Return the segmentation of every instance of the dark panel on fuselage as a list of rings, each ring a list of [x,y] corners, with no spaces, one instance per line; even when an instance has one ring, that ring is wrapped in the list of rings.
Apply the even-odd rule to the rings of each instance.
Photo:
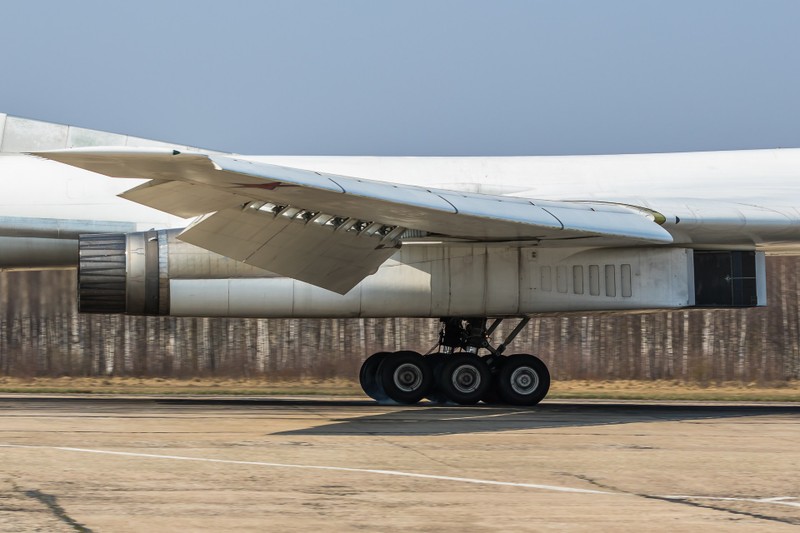
[[[756,254],[752,251],[694,251],[695,305],[702,307],[748,307],[757,305],[756,260]]]

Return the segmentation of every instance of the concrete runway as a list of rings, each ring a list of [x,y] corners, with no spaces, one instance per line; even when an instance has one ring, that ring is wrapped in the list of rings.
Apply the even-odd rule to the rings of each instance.
[[[797,531],[800,524],[800,405],[773,405],[598,402],[547,402],[530,409],[495,407],[386,407],[362,401],[314,399],[220,399],[188,400],[0,397],[0,531],[381,531],[750,531],[754,530]]]

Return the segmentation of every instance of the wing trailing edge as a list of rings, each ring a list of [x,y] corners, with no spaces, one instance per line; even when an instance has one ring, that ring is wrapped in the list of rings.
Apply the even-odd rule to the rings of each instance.
[[[122,194],[123,198],[182,217],[203,216],[180,235],[187,242],[270,271],[344,293],[380,266],[399,246],[399,237],[407,228],[451,238],[487,242],[522,242],[585,239],[588,246],[609,246],[672,243],[672,235],[639,210],[626,206],[602,203],[540,201],[521,198],[485,195],[383,182],[286,167],[231,156],[160,149],[93,148],[39,152],[35,155],[113,177],[139,178],[151,180]]]

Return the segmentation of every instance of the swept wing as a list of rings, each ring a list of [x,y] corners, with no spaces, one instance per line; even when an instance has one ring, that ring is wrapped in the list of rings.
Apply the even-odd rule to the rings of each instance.
[[[408,229],[448,238],[487,242],[520,242],[557,241],[581,239],[594,246],[672,242],[672,236],[642,211],[626,206],[602,203],[540,201],[520,198],[469,193],[368,180],[258,162],[234,156],[160,149],[103,149],[94,148],[41,152],[36,155],[113,177],[148,179],[147,183],[123,193],[121,197],[182,217],[200,217],[181,234],[182,240],[267,270],[344,294],[393,255]]]

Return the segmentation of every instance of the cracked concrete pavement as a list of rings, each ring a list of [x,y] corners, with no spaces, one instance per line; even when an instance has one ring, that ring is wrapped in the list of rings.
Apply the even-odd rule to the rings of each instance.
[[[715,531],[794,530],[800,525],[800,404],[707,404],[671,402],[546,402],[534,408],[485,407],[381,406],[362,401],[314,399],[163,399],[0,397],[0,531],[302,531],[316,529],[328,531],[492,531],[513,529],[523,531],[665,531],[711,529]]]

